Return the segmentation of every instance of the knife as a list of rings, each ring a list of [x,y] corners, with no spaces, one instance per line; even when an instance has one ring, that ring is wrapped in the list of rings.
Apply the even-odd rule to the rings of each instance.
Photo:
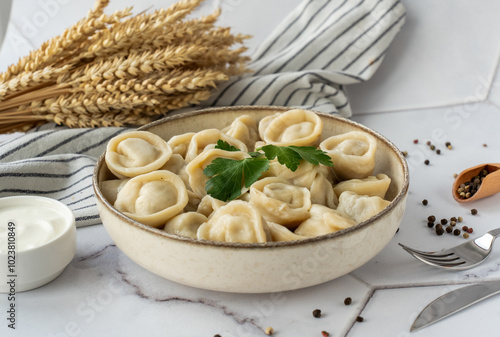
[[[427,326],[443,319],[476,303],[477,303],[494,295],[500,293],[500,281],[492,281],[483,283],[475,284],[460,288],[449,292],[436,299],[425,307],[416,319],[410,329],[410,332],[416,331]]]

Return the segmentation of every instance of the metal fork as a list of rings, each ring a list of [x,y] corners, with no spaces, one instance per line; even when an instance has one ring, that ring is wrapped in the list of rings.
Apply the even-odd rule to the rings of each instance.
[[[455,247],[437,252],[427,252],[414,249],[400,243],[399,244],[401,247],[414,257],[427,264],[436,267],[451,270],[465,270],[476,266],[482,263],[490,254],[496,237],[500,236],[500,228],[498,228],[488,232],[482,236],[475,239],[459,245]]]

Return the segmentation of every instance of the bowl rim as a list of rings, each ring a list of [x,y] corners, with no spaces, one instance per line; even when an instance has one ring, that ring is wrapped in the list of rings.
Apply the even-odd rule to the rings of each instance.
[[[119,211],[105,199],[98,185],[97,179],[102,166],[105,162],[104,158],[106,151],[103,152],[95,165],[92,180],[93,189],[96,197],[106,208],[127,224],[151,234],[189,244],[206,246],[232,248],[239,249],[245,248],[250,249],[264,249],[290,247],[300,246],[312,244],[317,242],[328,241],[334,238],[359,231],[373,223],[388,213],[403,201],[409,189],[409,171],[407,163],[401,151],[389,140],[384,136],[377,132],[359,123],[334,114],[329,114],[308,109],[303,109],[317,113],[321,117],[333,119],[338,122],[348,124],[356,127],[370,134],[379,140],[387,144],[397,157],[403,169],[404,180],[403,181],[403,186],[388,206],[378,213],[370,218],[351,227],[331,233],[299,240],[259,243],[238,243],[203,240],[179,236],[165,232],[161,229],[146,225],[128,217]],[[183,112],[165,117],[152,122],[138,128],[135,130],[145,130],[157,125],[181,119],[217,112],[245,110],[253,110],[257,111],[268,110],[279,112],[287,111],[295,108],[291,107],[269,106],[243,106],[235,106],[204,108],[195,111]]]

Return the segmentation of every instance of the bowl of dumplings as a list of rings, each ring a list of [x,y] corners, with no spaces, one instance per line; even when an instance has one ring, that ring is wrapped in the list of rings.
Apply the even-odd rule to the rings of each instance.
[[[106,230],[121,251],[142,267],[166,279],[194,287],[218,291],[242,293],[261,293],[293,290],[327,282],[355,270],[370,260],[386,246],[397,231],[405,209],[409,182],[408,168],[402,153],[385,137],[362,125],[342,117],[286,107],[242,106],[207,109],[170,116],[135,130],[129,130],[111,139],[94,170],[93,185],[102,222]]]

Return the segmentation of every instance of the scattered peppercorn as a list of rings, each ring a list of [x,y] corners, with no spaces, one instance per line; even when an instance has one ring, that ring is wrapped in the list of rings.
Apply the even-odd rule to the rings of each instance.
[[[428,227],[430,228],[434,227],[434,222],[430,222],[430,220],[427,224]]]
[[[221,335],[220,334],[216,334],[216,335],[213,336],[215,337],[221,337]]]
[[[350,305],[352,303],[352,299],[350,297],[346,297],[348,298],[345,298],[344,303],[346,305]]]
[[[468,226],[463,226],[462,229],[463,231],[467,231],[468,230]]]
[[[317,309],[315,309],[312,314],[314,314],[312,315],[316,318],[320,318],[321,316],[321,310]]]
[[[430,149],[434,151],[435,149],[435,145],[430,145]]]
[[[402,153],[404,157],[407,157],[408,156],[408,152],[407,151],[403,151]]]
[[[365,319],[361,316],[357,316],[356,321],[359,322],[363,322],[364,320]]]
[[[422,202],[423,205],[427,205],[428,204],[428,200],[427,199],[423,199]]]
[[[427,158],[424,162],[425,165],[429,165],[430,163],[430,162]]]
[[[472,209],[471,212],[472,215],[476,215],[478,213],[477,209]]]
[[[463,220],[463,218],[459,216],[457,219],[457,222],[462,222]]]
[[[473,228],[469,227],[467,230],[468,233],[472,233],[473,232]]]
[[[457,178],[458,176],[457,172],[456,174],[455,172],[453,175],[453,178]]]
[[[444,234],[444,230],[442,226],[440,227],[439,227],[436,225],[435,231],[438,236],[440,236],[440,235]]]
[[[451,145],[451,144],[449,141],[444,144],[447,146]]]
[[[467,233],[463,233],[463,238],[468,239],[469,238],[469,234],[466,232]]]
[[[456,221],[450,221],[450,226],[453,227],[456,225]]]
[[[330,334],[328,332],[324,331],[321,332],[323,337],[328,337]]]
[[[446,227],[446,232],[448,233],[452,233],[453,232],[453,228],[451,225]]]
[[[448,220],[444,218],[443,219],[442,218],[440,222],[442,222],[440,223],[444,225],[448,223]]]
[[[460,228],[459,230],[458,228],[454,230],[453,233],[456,237],[457,236],[460,235],[460,231],[461,233]]]
[[[272,335],[274,331],[272,327],[267,327],[265,331],[266,335]]]
[[[455,221],[456,223],[457,219],[456,217],[452,217],[451,216],[450,221]]]
[[[431,215],[426,219],[430,222],[434,222],[436,219],[434,215]]]
[[[428,141],[425,143],[429,146],[432,144],[430,143],[432,142]]]
[[[483,147],[487,147],[487,144],[483,144]]]
[[[414,144],[418,144],[418,139],[414,139],[413,142]]]
[[[439,149],[437,149],[436,152],[436,154],[440,155],[441,154],[441,150]]]

